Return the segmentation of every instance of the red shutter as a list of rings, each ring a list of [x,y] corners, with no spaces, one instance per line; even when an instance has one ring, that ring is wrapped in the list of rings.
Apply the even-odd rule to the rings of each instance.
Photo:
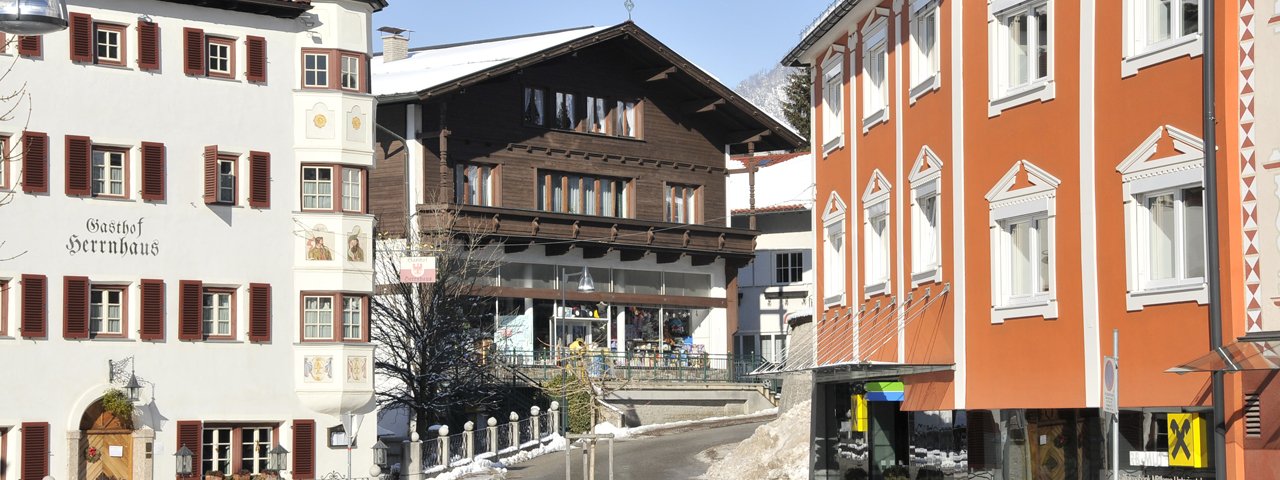
[[[18,54],[25,57],[42,57],[42,37],[37,35],[33,36],[20,36],[18,42]]]
[[[164,341],[165,315],[165,286],[163,280],[156,280],[142,279],[140,287],[140,339]]]
[[[272,292],[270,284],[250,283],[249,288],[249,338],[251,342],[270,342],[271,338],[272,308]]]
[[[43,275],[24,275],[21,277],[22,295],[21,324],[21,335],[25,338],[43,338],[47,336],[47,278]]]
[[[184,72],[188,75],[204,75],[206,72],[205,59],[206,61],[206,52],[204,31],[200,29],[188,28],[183,28],[184,40]]]
[[[66,196],[91,195],[91,170],[92,144],[89,137],[68,135],[65,137],[66,163]]]
[[[249,82],[266,82],[267,76],[267,65],[266,61],[267,51],[265,38],[256,36],[249,36],[246,38],[247,66],[246,77]]]
[[[301,480],[315,478],[315,457],[316,441],[315,424],[314,420],[306,419],[304,420],[294,420],[293,433],[293,468],[294,478]]]
[[[63,328],[64,338],[71,339],[87,339],[89,335],[89,323],[90,283],[87,277],[65,276],[63,280],[64,288],[63,305],[64,317]]]
[[[204,147],[204,202],[207,204],[212,204],[217,202],[218,172],[218,147],[214,145]]]
[[[191,480],[191,478],[203,478],[201,453],[202,455],[202,434],[203,427],[201,421],[177,421],[177,435],[176,444],[174,448],[175,452],[179,450],[184,446],[192,452],[192,475],[189,477],[177,477],[178,480]]]
[[[251,151],[249,156],[250,164],[249,206],[256,208],[270,208],[270,153]]]
[[[20,474],[21,480],[34,480],[41,479],[49,474],[50,438],[50,428],[48,423],[42,422],[23,422],[21,426],[21,469]]]
[[[138,65],[141,70],[146,71],[159,71],[161,60],[160,51],[160,27],[156,23],[139,19],[138,28]]]
[[[70,57],[73,62],[94,62],[93,27],[93,21],[91,15],[83,13],[71,13],[69,21],[70,40]]]
[[[152,142],[141,142],[141,175],[142,179],[141,198],[146,201],[164,201],[166,194],[165,190],[166,178],[166,150],[164,144]]]
[[[184,280],[179,283],[180,297],[179,340],[202,340],[202,317],[203,287],[201,281],[188,281]]]
[[[23,148],[22,152],[23,162],[22,184],[24,192],[31,193],[48,193],[48,138],[47,134],[40,132],[23,132]]]

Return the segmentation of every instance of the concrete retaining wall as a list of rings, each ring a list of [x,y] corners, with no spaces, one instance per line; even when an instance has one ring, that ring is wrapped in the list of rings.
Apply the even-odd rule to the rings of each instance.
[[[612,392],[605,400],[622,411],[622,423],[626,427],[745,414],[758,412],[775,406],[760,386],[754,385],[703,385],[647,384],[629,386],[625,389]]]

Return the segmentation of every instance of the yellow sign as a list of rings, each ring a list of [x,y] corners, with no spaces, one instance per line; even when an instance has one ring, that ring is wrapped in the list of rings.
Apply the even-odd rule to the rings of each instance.
[[[1206,436],[1207,432],[1205,419],[1199,414],[1193,413],[1168,413],[1167,419],[1169,467],[1181,467],[1204,468],[1208,466],[1207,441]]]
[[[867,401],[865,395],[858,394],[851,397],[852,413],[852,430],[856,432],[866,432],[868,421]]]

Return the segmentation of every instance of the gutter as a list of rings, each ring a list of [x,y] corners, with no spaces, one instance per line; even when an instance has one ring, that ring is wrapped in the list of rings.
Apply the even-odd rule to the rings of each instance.
[[[1216,1],[1204,0],[1202,4],[1203,22],[1202,84],[1204,157],[1204,186],[1205,190],[1207,273],[1209,308],[1209,351],[1220,351],[1223,345],[1222,330],[1221,256],[1220,249],[1216,146],[1216,79],[1215,75],[1216,57]],[[1225,400],[1225,371],[1216,370],[1211,373],[1212,387],[1214,478],[1227,479],[1227,474]]]

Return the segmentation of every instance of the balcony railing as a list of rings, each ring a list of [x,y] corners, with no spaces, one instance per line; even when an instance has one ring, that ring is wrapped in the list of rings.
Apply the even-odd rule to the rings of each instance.
[[[500,362],[527,377],[540,382],[548,381],[561,375],[566,368],[583,365],[590,376],[606,381],[721,383],[759,383],[762,379],[748,374],[763,364],[763,359],[758,356],[741,356],[722,354],[697,354],[678,352],[655,352],[651,353],[590,351],[580,353],[537,351],[503,351],[496,354]]]

